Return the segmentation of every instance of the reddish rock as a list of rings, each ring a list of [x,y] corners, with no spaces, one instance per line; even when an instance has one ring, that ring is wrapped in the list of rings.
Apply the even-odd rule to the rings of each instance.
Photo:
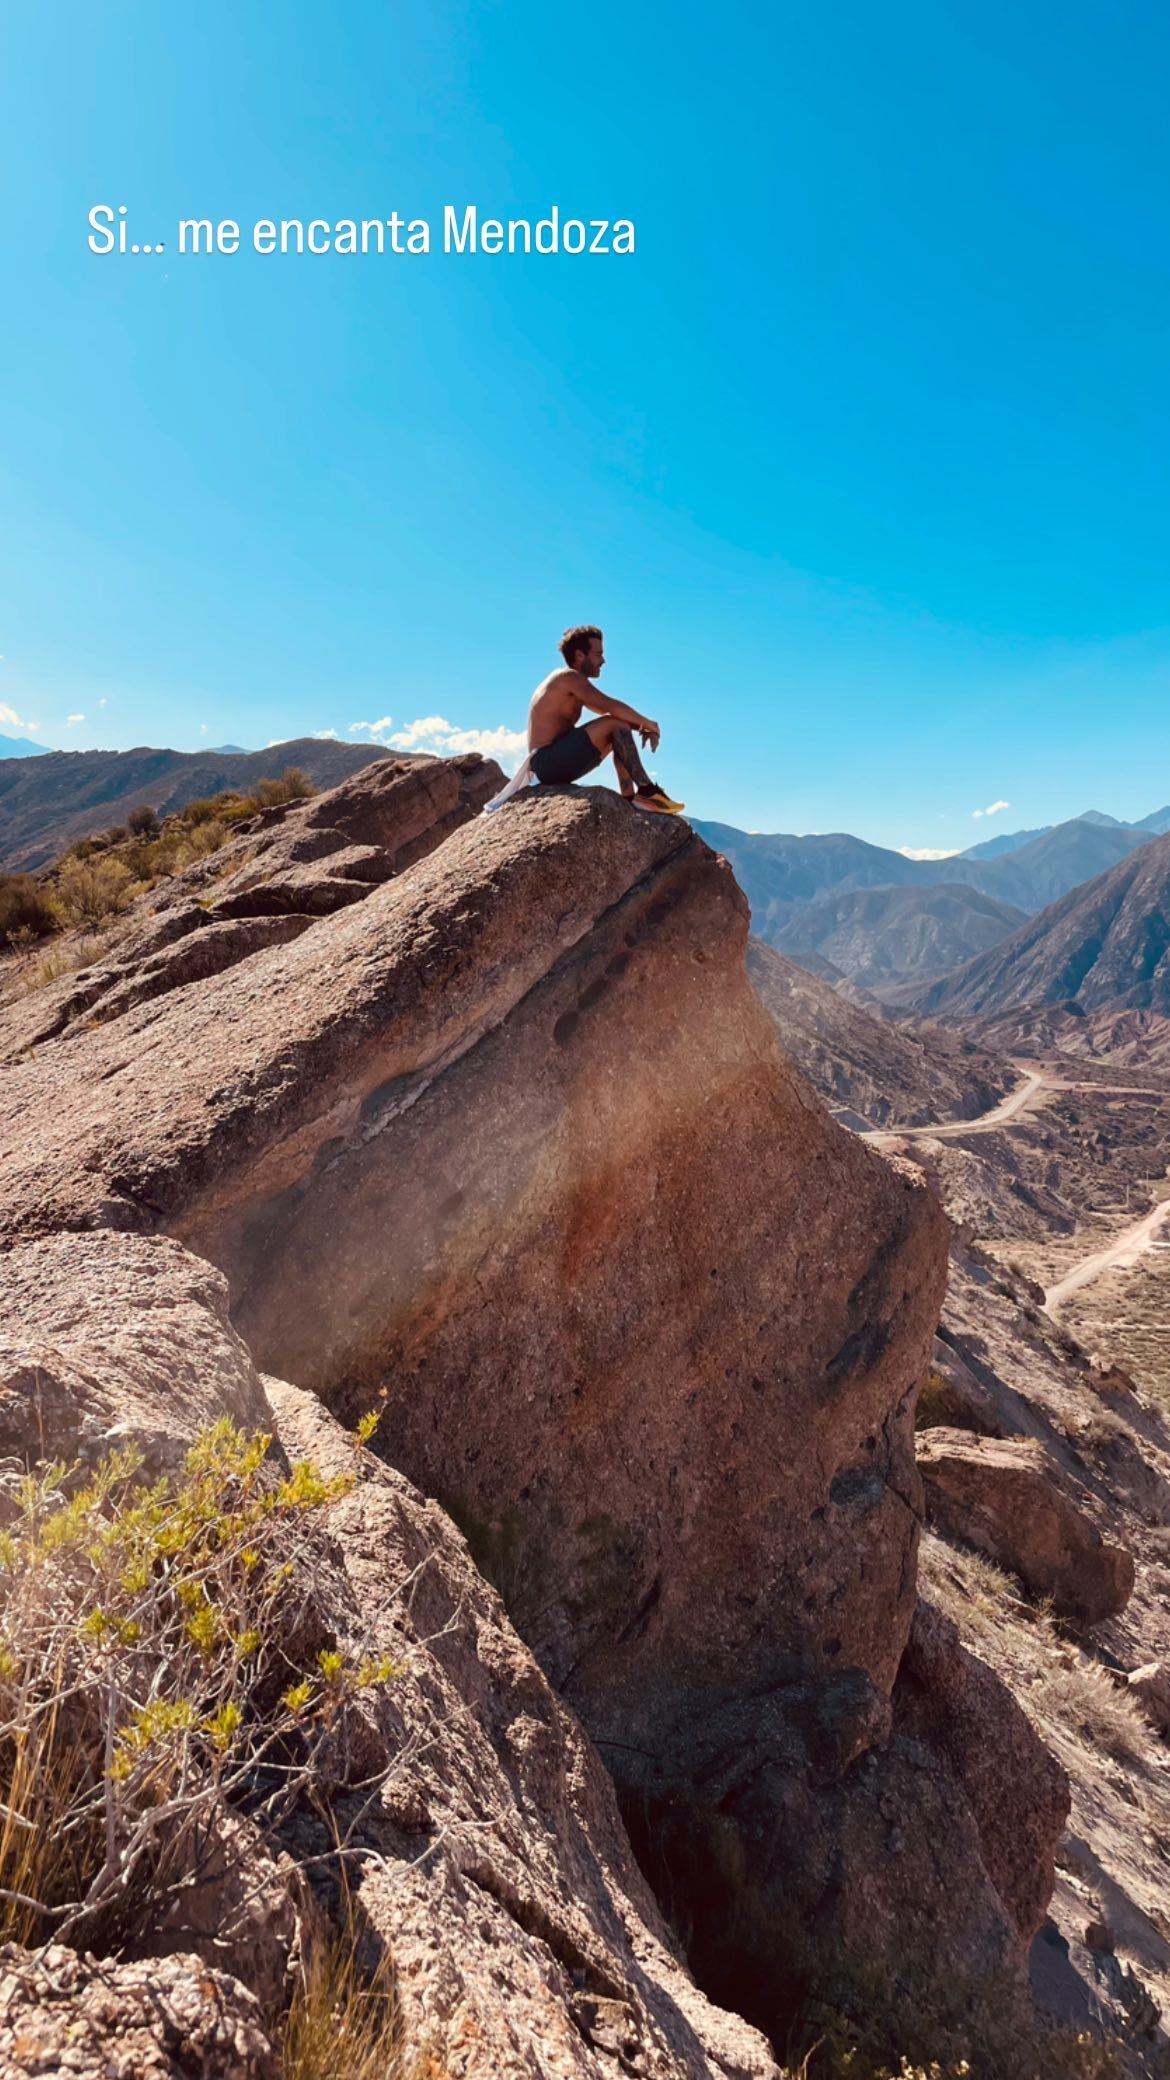
[[[1044,1919],[1055,1877],[1055,1852],[1070,1809],[1070,1788],[1065,1771],[1039,1738],[1026,1715],[994,1673],[962,1645],[955,1624],[934,1607],[920,1599],[895,1693],[895,1722],[900,1732],[925,1740],[934,1753],[945,1757],[967,1798],[979,1832],[983,1863],[1023,1942],[1028,1943]]]
[[[264,2027],[260,2006],[239,1982],[190,1955],[122,1964],[80,1955],[59,1944],[34,1953],[7,1944],[0,1949],[0,2072],[5,2080],[55,2080],[68,2074],[70,2080],[280,2080],[282,2064]]]
[[[594,1855],[566,1788],[597,1765],[547,1684],[550,1677],[599,1745],[647,1856],[686,1916],[710,1985],[782,2030],[798,1992],[837,1973],[1018,1978],[1020,1931],[997,1888],[974,1805],[947,1750],[899,1733],[891,1698],[913,1619],[921,1494],[913,1456],[913,1402],[929,1357],[945,1271],[946,1222],[917,1168],[887,1162],[834,1125],[787,1062],[743,972],[747,908],[728,870],[682,822],[640,817],[604,791],[548,791],[472,823],[296,938],[42,1047],[8,1071],[0,1180],[0,1239],[65,1228],[168,1231],[228,1274],[234,1322],[263,1366],[315,1389],[345,1415],[382,1404],[379,1451],[454,1513],[544,1671],[481,1614],[473,1569],[429,1611],[429,1641],[463,1608],[479,1634],[476,1656],[460,1658],[450,1704],[486,1721],[524,1793],[515,1844],[551,1826],[556,1847],[503,1875],[484,1844],[477,1770],[453,1735],[452,1769],[476,1794],[463,1860],[420,1869],[413,1950],[457,1954],[502,1911],[533,1946],[528,1987],[558,1958],[588,2007],[571,2019],[599,2047],[647,2038],[652,1992],[605,1960],[625,1910],[587,1875]],[[364,1605],[398,1577],[385,1514],[346,1532]],[[597,1918],[587,1944],[568,1906],[582,1889]],[[529,1742],[550,1761],[522,1780],[515,1745]],[[354,845],[382,842],[348,826],[335,800],[328,823]],[[547,2026],[566,2029],[567,1988]],[[416,1784],[402,1813],[427,1808]]]
[[[1092,1625],[1122,1611],[1134,1587],[1134,1562],[1128,1551],[1107,1543],[1061,1485],[1055,1465],[1043,1446],[1034,1440],[975,1438],[966,1432],[938,1427],[919,1433],[918,1455],[931,1521],[946,1535],[973,1546],[1019,1577],[1034,1596],[1051,1597],[1057,1613]]]

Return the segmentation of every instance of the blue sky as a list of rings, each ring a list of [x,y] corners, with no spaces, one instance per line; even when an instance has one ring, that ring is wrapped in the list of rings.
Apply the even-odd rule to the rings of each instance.
[[[64,0],[8,12],[0,44],[0,733],[29,723],[51,745],[244,743],[391,719],[386,738],[438,716],[458,732],[515,732],[567,621],[601,620],[611,662],[604,683],[663,722],[659,775],[699,813],[759,829],[849,829],[886,844],[944,848],[1095,807],[1136,818],[1170,797],[1170,422],[1167,415],[1170,14],[1159,4],[825,0],[819,5],[508,4],[158,5]],[[503,216],[633,217],[634,257],[174,255],[178,217],[439,216],[446,201]],[[96,258],[85,245],[95,202],[126,205],[132,237],[172,247],[161,255]]]

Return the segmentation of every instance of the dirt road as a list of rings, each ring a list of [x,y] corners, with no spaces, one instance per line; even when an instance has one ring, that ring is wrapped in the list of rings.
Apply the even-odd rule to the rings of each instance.
[[[970,1119],[949,1121],[944,1124],[870,1129],[863,1136],[879,1146],[891,1146],[902,1140],[918,1138],[940,1139],[955,1138],[997,1130],[1030,1111],[1034,1102],[1049,1092],[1076,1091],[1170,1098],[1170,1089],[1115,1085],[1061,1078],[1044,1069],[1029,1069],[1018,1063],[1013,1063],[1022,1079],[1017,1088],[986,1113]]]
[[[1108,1085],[1059,1077],[1046,1070],[1028,1068],[1021,1062],[1014,1063],[1022,1082],[990,1111],[973,1119],[932,1126],[905,1127],[894,1130],[870,1130],[865,1137],[878,1147],[889,1147],[914,1138],[949,1139],[998,1130],[1025,1115],[1046,1093],[1065,1091],[1108,1092],[1145,1097],[1170,1095],[1165,1089]],[[1128,1268],[1152,1247],[1168,1247],[1159,1239],[1164,1228],[1170,1235],[1170,1200],[1165,1201],[1120,1232],[1113,1242],[1085,1257],[1047,1292],[1045,1306],[1051,1314],[1062,1302],[1110,1268]]]
[[[1170,1199],[1156,1206],[1120,1234],[1113,1243],[1083,1259],[1045,1294],[1045,1307],[1050,1314],[1073,1294],[1111,1268],[1128,1268],[1158,1242],[1160,1231],[1170,1223]]]

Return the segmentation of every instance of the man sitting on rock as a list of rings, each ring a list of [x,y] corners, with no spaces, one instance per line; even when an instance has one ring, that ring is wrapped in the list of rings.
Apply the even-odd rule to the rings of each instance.
[[[533,693],[528,719],[528,757],[509,785],[486,806],[491,810],[513,797],[534,777],[541,785],[565,785],[578,781],[612,756],[621,794],[638,809],[677,815],[685,805],[670,798],[647,774],[635,742],[635,732],[652,753],[659,748],[660,727],[618,699],[604,694],[593,683],[605,664],[602,631],[594,625],[583,625],[567,630],[559,645],[565,664],[548,675]],[[581,725],[582,709],[594,710],[597,719]]]

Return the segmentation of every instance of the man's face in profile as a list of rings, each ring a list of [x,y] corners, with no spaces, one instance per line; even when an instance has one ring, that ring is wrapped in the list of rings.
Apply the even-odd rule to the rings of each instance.
[[[604,666],[605,662],[603,639],[600,635],[591,639],[588,651],[582,667],[586,676],[591,679],[595,679]]]

